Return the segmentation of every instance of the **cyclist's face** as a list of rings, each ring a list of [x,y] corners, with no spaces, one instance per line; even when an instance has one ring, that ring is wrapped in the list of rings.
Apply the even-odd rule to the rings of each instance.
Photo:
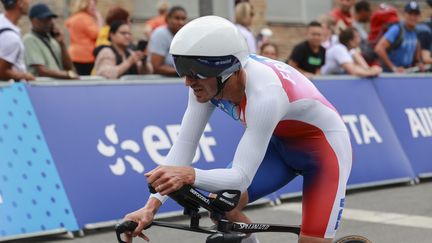
[[[215,77],[211,78],[200,79],[193,77],[189,76],[185,76],[185,85],[192,88],[193,92],[196,97],[198,102],[203,103],[207,102],[216,95],[217,91],[217,81]]]

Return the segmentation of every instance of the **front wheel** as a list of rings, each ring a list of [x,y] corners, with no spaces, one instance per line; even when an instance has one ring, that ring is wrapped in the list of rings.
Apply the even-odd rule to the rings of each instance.
[[[336,240],[334,243],[372,243],[371,241],[366,238],[362,236],[356,235],[348,235],[350,236],[345,236]]]

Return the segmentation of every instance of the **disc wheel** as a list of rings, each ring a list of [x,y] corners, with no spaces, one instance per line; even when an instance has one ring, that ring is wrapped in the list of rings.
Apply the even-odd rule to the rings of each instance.
[[[345,236],[336,240],[334,243],[372,243],[371,241],[366,238],[362,236],[356,235],[348,235],[350,236]]]

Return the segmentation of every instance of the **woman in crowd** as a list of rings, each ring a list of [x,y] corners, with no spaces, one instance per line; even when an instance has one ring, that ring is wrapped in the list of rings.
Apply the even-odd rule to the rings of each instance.
[[[345,74],[354,75],[362,77],[370,77],[379,75],[382,71],[382,67],[375,66],[369,67],[362,57],[361,55],[357,56],[353,55],[352,50],[359,48],[361,40],[359,34],[356,29],[350,27],[342,31],[339,35],[339,42],[335,44],[326,51],[325,60],[325,64],[321,69],[321,73],[326,75],[331,74]]]
[[[260,55],[276,60],[278,60],[278,48],[275,44],[268,42],[262,45],[261,46],[260,51]]]
[[[110,25],[115,21],[123,21],[127,22],[131,25],[130,13],[122,7],[116,6],[109,9],[105,19],[105,24],[99,32],[96,43],[96,47],[101,46],[108,46],[111,44],[109,40],[108,41],[109,37]]]
[[[174,67],[174,61],[172,55],[169,54],[169,50],[172,40],[174,36],[186,23],[187,19],[187,15],[186,11],[183,7],[179,6],[174,6],[168,11],[166,19],[167,25],[159,27],[152,32],[149,42],[148,51],[150,57],[150,61],[154,69],[154,73],[163,75],[172,76],[177,76],[177,73]]]
[[[322,45],[326,50],[338,43],[338,37],[335,33],[335,22],[331,16],[325,15],[318,18],[318,23],[319,21],[324,31],[323,41]]]
[[[151,67],[148,63],[142,60],[145,55],[143,51],[132,51],[129,47],[132,40],[131,28],[127,21],[115,21],[110,25],[109,38],[111,45],[104,48],[99,52],[96,58],[95,65],[96,75],[102,76],[108,79],[116,79],[124,75],[133,75],[150,73],[152,72]]]
[[[98,34],[103,22],[102,16],[98,11],[96,7],[96,0],[78,0],[74,6],[72,15],[66,22],[66,28],[68,29],[70,36],[70,44],[68,50],[74,65],[79,75],[90,75],[94,62],[94,58],[93,51]]]
[[[256,39],[250,29],[254,15],[254,13],[253,6],[248,2],[239,2],[235,7],[235,19],[236,25],[240,32],[245,38],[249,48],[249,52],[252,53],[256,53],[256,49],[257,43]]]

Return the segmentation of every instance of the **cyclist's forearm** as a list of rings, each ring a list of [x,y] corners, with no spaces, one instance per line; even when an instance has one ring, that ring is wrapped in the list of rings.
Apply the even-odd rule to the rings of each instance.
[[[162,204],[162,202],[156,198],[150,197],[145,206],[143,207],[146,209],[150,211],[154,214],[156,214]]]

